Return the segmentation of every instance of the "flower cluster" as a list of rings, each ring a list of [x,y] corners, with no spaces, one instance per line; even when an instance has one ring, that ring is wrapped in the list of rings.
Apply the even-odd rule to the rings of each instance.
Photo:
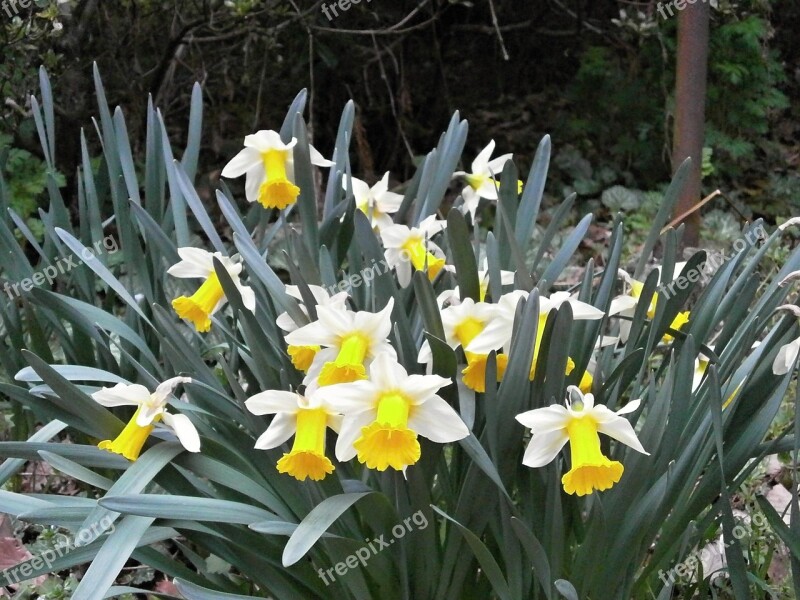
[[[257,415],[273,415],[271,423],[255,444],[256,449],[276,449],[294,438],[290,449],[277,461],[277,470],[300,480],[321,480],[336,468],[325,452],[328,429],[336,433],[335,456],[339,463],[355,459],[371,470],[405,470],[419,461],[421,455],[420,436],[438,444],[459,441],[471,433],[457,411],[438,393],[456,381],[433,374],[433,353],[427,340],[420,345],[416,364],[409,369],[427,373],[411,373],[400,363],[392,338],[394,299],[375,312],[352,310],[347,292],[332,295],[323,287],[310,285],[303,294],[298,286],[286,285],[286,291],[310,322],[298,323],[288,312],[279,315],[275,324],[282,330],[291,364],[303,375],[301,391],[269,390],[254,394],[245,402],[248,410]],[[514,288],[515,273],[500,270],[499,297],[489,297],[490,275],[485,261],[479,273],[479,300],[462,296],[444,250],[434,239],[446,229],[446,222],[433,214],[413,226],[396,223],[392,215],[400,209],[404,197],[389,190],[389,172],[373,186],[353,177],[342,182],[382,243],[386,262],[401,287],[407,287],[418,270],[441,288],[438,303],[445,341],[461,359],[461,383],[478,394],[503,380],[509,359],[518,305],[528,301],[529,292]],[[646,454],[629,422],[621,416],[639,408],[636,400],[616,412],[593,402],[593,360],[588,367],[577,379],[580,385],[567,388],[567,404],[534,409],[516,416],[533,433],[522,463],[535,468],[553,461],[568,441],[571,448],[571,469],[561,479],[566,492],[581,495],[610,488],[622,476],[623,466],[602,454],[599,432]],[[293,151],[298,141],[283,142],[276,131],[260,131],[245,138],[244,148],[222,171],[224,177],[246,176],[246,199],[270,209],[285,209],[296,202],[301,191],[295,180]],[[242,283],[242,259],[196,248],[179,248],[180,261],[167,271],[174,277],[200,279],[204,281],[191,296],[179,296],[172,303],[177,316],[193,324],[197,332],[210,332],[213,317],[228,301],[219,277],[222,268],[235,286],[247,311],[257,311],[254,290]],[[161,384],[153,395],[141,386],[120,384],[94,393],[95,400],[106,406],[137,404],[137,412],[117,439],[99,445],[135,460],[157,421],[173,429],[188,451],[199,451],[199,437],[188,417],[165,412],[166,399],[177,384],[192,381],[180,376]],[[538,298],[539,313],[529,378],[534,381],[548,315],[568,304],[574,320],[598,320],[615,315],[630,316],[642,294],[643,284],[625,276],[623,294],[614,300],[609,314],[562,291]],[[460,208],[475,221],[481,199],[497,201],[499,184],[495,177],[511,157],[510,153],[491,160],[493,141],[473,160],[471,173],[457,172],[453,176],[465,180]],[[332,165],[309,145],[312,165]],[[494,354],[496,381],[487,382],[487,365]],[[689,313],[682,313],[671,325],[677,331],[688,321]],[[564,372],[570,376],[576,363],[568,357]],[[654,318],[656,296],[650,302],[647,318]],[[312,297],[315,307],[304,305]]]

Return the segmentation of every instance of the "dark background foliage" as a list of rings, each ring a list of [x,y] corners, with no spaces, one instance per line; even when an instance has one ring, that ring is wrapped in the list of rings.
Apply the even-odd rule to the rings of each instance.
[[[95,106],[91,76],[93,61],[99,66],[111,105],[125,105],[135,152],[143,146],[147,94],[164,113],[177,148],[185,137],[192,82],[201,82],[206,104],[200,187],[209,194],[223,164],[239,149],[243,136],[259,128],[277,128],[289,102],[301,87],[311,89],[310,118],[314,138],[324,153],[330,151],[342,106],[352,97],[357,105],[354,170],[369,181],[392,169],[394,182],[405,180],[413,171],[414,157],[428,151],[455,109],[470,121],[469,158],[493,137],[501,152],[514,151],[525,169],[542,134],[551,133],[556,151],[549,193],[556,198],[573,189],[587,202],[617,184],[639,190],[657,190],[669,177],[676,18],[661,18],[657,2],[566,0],[427,0],[421,1],[365,0],[328,21],[321,2],[294,0],[125,0],[110,2],[95,0],[42,1],[5,22],[0,86],[5,100],[0,125],[6,179],[26,189],[24,212],[31,212],[39,189],[34,160],[39,144],[29,114],[29,95],[37,91],[36,67],[46,65],[54,82],[58,113],[58,166],[70,184],[79,162],[79,129],[91,129]],[[712,12],[705,192],[720,187],[745,215],[786,216],[795,211],[800,184],[796,172],[800,134],[796,117],[800,64],[796,32],[800,24],[800,7],[791,0],[719,0]],[[26,162],[24,173],[13,165]],[[711,206],[727,207],[721,199]]]

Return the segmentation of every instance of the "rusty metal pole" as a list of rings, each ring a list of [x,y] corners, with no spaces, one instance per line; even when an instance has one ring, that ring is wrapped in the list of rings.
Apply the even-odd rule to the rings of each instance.
[[[702,152],[704,141],[705,112],[709,43],[709,4],[707,0],[676,0],[673,6],[685,5],[678,12],[675,124],[673,138],[672,168],[674,172],[687,157],[692,158],[692,170],[674,212],[674,217],[691,209],[701,198],[701,180]],[[683,246],[696,246],[699,242],[699,233],[701,222],[700,211],[695,211],[682,221],[686,224]]]

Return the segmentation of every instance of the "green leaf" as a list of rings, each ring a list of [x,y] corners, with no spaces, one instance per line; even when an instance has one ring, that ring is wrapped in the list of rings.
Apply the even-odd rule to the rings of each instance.
[[[464,537],[472,550],[480,565],[484,573],[491,584],[494,592],[500,600],[512,600],[511,592],[499,566],[489,550],[483,542],[473,532],[451,517],[443,511],[435,506],[432,506],[433,510],[451,522],[457,527]]]
[[[112,495],[113,489],[106,496],[98,501],[99,505],[111,511],[127,514],[164,519],[177,519],[223,523],[244,524],[279,518],[266,510],[238,502],[208,498],[201,498],[189,496],[136,494],[130,495]]]
[[[304,518],[288,541],[284,550],[282,560],[284,566],[288,567],[301,560],[333,523],[348,509],[361,499],[375,492],[341,494],[327,498],[318,505]]]

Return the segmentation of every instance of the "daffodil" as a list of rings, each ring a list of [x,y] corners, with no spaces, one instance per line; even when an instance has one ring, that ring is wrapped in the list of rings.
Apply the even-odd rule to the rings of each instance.
[[[484,259],[478,271],[479,287],[479,298],[481,302],[485,301],[489,289],[490,277],[486,259]],[[459,285],[451,290],[447,290],[441,293],[436,299],[441,310],[447,305],[456,305],[461,302]],[[500,270],[500,282],[501,286],[505,286],[513,284],[515,275],[514,271]]]
[[[344,415],[336,447],[336,457],[343,462],[356,457],[369,468],[383,471],[390,467],[401,471],[419,460],[421,452],[418,435],[437,443],[453,442],[468,436],[469,430],[453,408],[437,394],[438,390],[450,384],[451,380],[435,375],[411,375],[389,354],[380,354],[370,367],[370,379],[320,389],[334,408]]]
[[[316,354],[320,349],[320,345],[300,346],[288,345],[287,351],[295,368],[303,372],[307,372],[311,365]],[[315,300],[317,306],[328,306],[334,309],[344,309],[348,294],[344,292],[331,295],[322,286],[308,285],[309,289]],[[288,333],[296,330],[300,326],[285,312],[277,316],[276,323],[284,332]],[[303,299],[298,286],[286,285],[286,291],[289,296],[300,300],[300,309],[308,316],[308,310],[303,303]]]
[[[174,432],[185,449],[191,452],[199,452],[200,448],[199,434],[190,420],[185,415],[168,413],[166,409],[167,399],[179,384],[192,382],[190,377],[175,377],[160,384],[153,393],[139,383],[131,385],[119,383],[113,387],[101,389],[91,395],[94,400],[105,407],[128,406],[137,406],[135,413],[119,435],[113,440],[106,440],[99,443],[98,447],[121,455],[130,460],[137,459],[146,440],[159,422]]]
[[[218,252],[212,253],[197,248],[186,247],[177,249],[182,260],[168,269],[167,273],[177,278],[201,278],[205,280],[198,290],[190,297],[182,296],[173,300],[172,305],[178,316],[192,322],[198,332],[207,332],[211,326],[211,317],[225,305],[226,301],[223,289],[214,268],[213,259],[217,258],[225,269],[240,293],[244,305],[249,311],[255,312],[255,296],[252,288],[241,284],[240,275],[243,267],[241,262],[225,256]]]
[[[516,308],[519,302],[528,296],[527,292],[520,290],[516,290],[502,296],[497,303],[497,310],[495,316],[483,331],[472,340],[464,350],[480,354],[502,349],[509,350],[513,331]],[[539,297],[539,317],[530,376],[533,379],[537,359],[543,337],[546,322],[550,311],[559,308],[563,303],[568,303],[573,311],[573,320],[595,320],[604,317],[603,311],[576,299],[566,292],[557,292],[548,297]],[[569,357],[566,372],[570,374],[575,365]]]
[[[367,215],[374,230],[380,231],[394,224],[392,219],[389,215],[395,213],[401,206],[403,199],[403,195],[388,191],[390,173],[386,172],[381,180],[371,187],[365,182],[352,176],[349,181],[356,203],[357,208]],[[348,181],[344,178],[342,186],[347,189]]]
[[[471,172],[458,171],[453,174],[454,177],[463,177],[467,184],[462,191],[464,202],[465,211],[469,213],[474,223],[478,206],[481,198],[497,201],[500,176],[506,162],[512,159],[513,153],[505,154],[491,160],[495,147],[495,143],[492,139],[487,146],[477,155],[471,165]],[[518,193],[522,192],[522,182],[518,180]]]
[[[619,415],[631,413],[639,408],[640,400],[634,400],[615,413],[603,405],[595,405],[592,394],[583,394],[576,386],[568,386],[566,406],[556,405],[533,410],[517,415],[516,420],[532,430],[532,437],[522,459],[524,465],[535,468],[541,467],[553,461],[568,442],[571,452],[571,468],[562,478],[562,485],[567,493],[581,496],[608,489],[620,480],[624,469],[620,462],[611,460],[602,453],[598,433],[602,433],[644,454],[649,455],[641,445],[631,424]]]
[[[289,143],[284,143],[278,132],[271,130],[260,130],[254,134],[246,136],[244,140],[244,147],[224,168],[221,175],[227,178],[236,178],[246,174],[246,197],[249,202],[258,202],[266,208],[283,209],[296,202],[300,189],[295,183],[293,149],[297,142],[297,138],[292,138]],[[324,167],[331,166],[332,162],[325,159],[313,146],[309,146],[311,164]]]
[[[307,478],[318,481],[334,471],[334,466],[325,453],[325,442],[327,427],[338,432],[341,418],[322,397],[317,389],[307,390],[306,395],[278,390],[270,390],[259,393],[249,398],[245,403],[248,410],[257,415],[274,414],[275,416],[267,429],[256,441],[255,448],[264,450],[278,447],[294,435],[294,440],[290,452],[284,453],[277,463],[277,470],[281,473],[286,473],[303,482]]]
[[[398,281],[402,287],[407,287],[411,280],[412,270],[426,271],[431,282],[445,267],[445,260],[443,251],[434,243],[429,238],[442,231],[446,226],[446,222],[436,219],[435,215],[431,215],[420,223],[418,227],[409,227],[405,225],[397,224],[386,227],[379,232],[385,249],[385,259],[389,267],[396,270]]]
[[[633,279],[624,271],[620,270],[619,273],[623,280],[624,289],[622,295],[613,299],[609,311],[610,315],[618,315],[631,318],[635,315],[635,311],[644,288],[644,282]],[[671,322],[670,328],[677,331],[681,329],[690,320],[690,311],[680,311]],[[658,294],[654,293],[651,298],[646,315],[651,321],[655,316],[658,299]],[[620,337],[623,342],[627,341],[630,329],[630,324],[628,320],[620,321]],[[686,265],[686,261],[674,265],[678,276]],[[664,334],[661,342],[668,343],[674,339],[670,334]],[[659,265],[656,270],[662,269]]]
[[[773,373],[777,375],[784,375],[794,368],[797,361],[798,354],[800,354],[800,336],[792,341],[782,346],[775,358],[773,364]],[[790,312],[796,317],[800,318],[800,308],[794,305],[782,305],[775,310],[784,310]]]
[[[475,302],[469,298],[465,298],[461,303],[444,309],[441,313],[446,341],[454,349],[460,346],[465,349],[465,355],[467,362],[466,368],[462,370],[464,385],[478,392],[485,392],[486,378],[486,370],[489,353],[480,353],[470,352],[466,350],[470,343],[482,332],[495,316],[497,312],[496,305],[480,302]],[[496,356],[496,378],[498,382],[502,380],[507,364],[507,355],[499,352]]]
[[[356,381],[367,378],[367,367],[378,354],[386,352],[394,354],[394,350],[387,338],[392,328],[391,313],[395,302],[391,298],[385,308],[377,313],[362,311],[357,312],[325,306],[317,306],[318,320],[302,327],[286,335],[287,344],[294,346],[321,346],[321,350],[317,352],[309,368],[305,381],[307,385],[315,381],[320,386]]]

